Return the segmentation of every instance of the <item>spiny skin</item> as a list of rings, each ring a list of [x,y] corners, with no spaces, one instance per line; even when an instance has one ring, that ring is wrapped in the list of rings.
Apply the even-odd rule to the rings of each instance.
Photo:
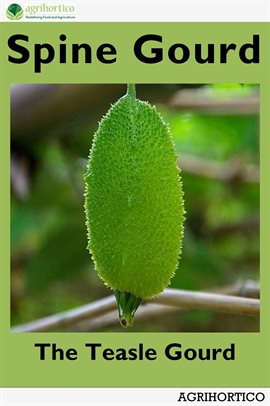
[[[181,248],[184,212],[182,192],[179,171],[176,165],[176,156],[171,136],[168,128],[155,108],[147,103],[126,95],[115,104],[101,121],[94,138],[85,179],[86,183],[85,204],[89,242],[88,247],[94,260],[96,269],[106,285],[115,290],[130,292],[141,298],[149,298],[163,291],[168,285],[176,269]]]

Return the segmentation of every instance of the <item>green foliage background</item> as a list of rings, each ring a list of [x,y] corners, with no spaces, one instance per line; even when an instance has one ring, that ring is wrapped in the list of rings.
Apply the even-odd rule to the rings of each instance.
[[[28,194],[21,198],[13,187],[11,197],[11,325],[22,323],[93,301],[111,293],[98,278],[86,248],[87,243],[83,199],[83,176],[93,134],[97,127],[97,123],[92,114],[86,112],[80,126],[74,123],[72,114],[66,118],[65,131],[57,125],[37,130],[46,133],[46,137],[37,137],[29,142],[28,134],[22,131],[19,138],[12,134],[12,155],[26,167],[29,186]],[[195,290],[207,290],[232,284],[240,280],[259,280],[259,228],[237,228],[237,224],[245,223],[259,216],[259,183],[230,182],[209,179],[183,172],[182,176],[187,216],[182,256],[178,270],[172,282],[172,287]],[[202,115],[189,111],[178,111],[171,109],[166,101],[157,105],[164,118],[170,124],[178,155],[185,154],[228,163],[239,162],[244,165],[259,164],[259,150],[258,117],[251,115]],[[189,311],[164,317],[158,315],[147,321],[136,322],[132,331],[258,331],[258,321],[252,318],[215,314],[205,311]],[[204,85],[198,87],[202,95],[209,94],[223,99],[248,95],[258,91],[257,85]],[[137,91],[140,98],[140,92],[149,93],[149,99],[163,90],[163,85],[140,85]],[[121,331],[121,327],[116,324],[105,331]],[[109,107],[111,100],[104,100],[103,114]],[[230,231],[225,228],[234,224]]]

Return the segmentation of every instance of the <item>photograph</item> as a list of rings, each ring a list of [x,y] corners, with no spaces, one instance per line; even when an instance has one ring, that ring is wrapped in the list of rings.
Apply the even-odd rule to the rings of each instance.
[[[260,262],[260,85],[253,83],[178,83],[83,84],[11,84],[10,91],[11,274],[10,279],[10,332],[117,332],[121,333],[144,332],[259,332]]]

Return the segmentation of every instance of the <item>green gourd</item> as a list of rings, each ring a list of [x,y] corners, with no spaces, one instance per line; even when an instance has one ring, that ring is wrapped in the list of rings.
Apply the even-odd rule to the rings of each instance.
[[[102,119],[95,134],[85,177],[86,188],[85,195],[85,207],[89,242],[88,247],[92,255],[97,272],[106,285],[115,291],[121,324],[125,327],[132,325],[135,312],[142,299],[152,297],[163,291],[168,285],[176,269],[181,249],[184,215],[183,196],[179,170],[176,164],[176,155],[170,131],[155,107],[136,98],[134,85],[130,84],[128,88],[127,94],[118,100]]]

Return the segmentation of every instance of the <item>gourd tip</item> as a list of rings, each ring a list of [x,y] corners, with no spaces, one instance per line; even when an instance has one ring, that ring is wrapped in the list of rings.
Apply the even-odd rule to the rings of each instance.
[[[119,315],[119,318],[121,326],[125,328],[127,327],[131,327],[133,325],[134,317],[135,313],[139,306],[143,298],[139,298],[133,295],[132,293],[128,292],[123,292],[116,290],[115,293]]]

